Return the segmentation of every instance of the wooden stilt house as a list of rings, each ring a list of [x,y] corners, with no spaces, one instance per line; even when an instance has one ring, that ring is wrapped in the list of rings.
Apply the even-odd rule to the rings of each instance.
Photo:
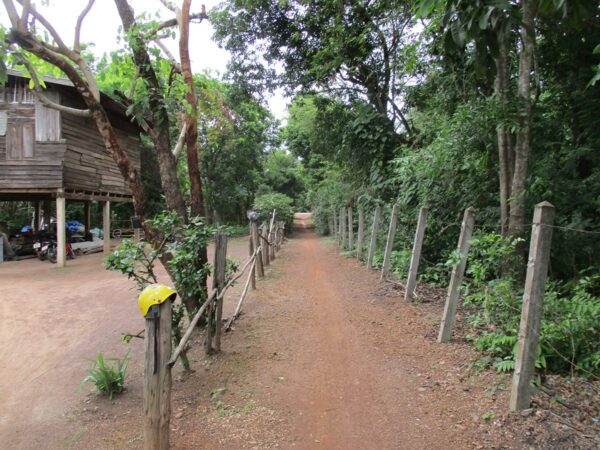
[[[56,201],[56,209],[59,249],[61,236],[65,229],[65,200],[85,202],[85,223],[87,232],[90,226],[89,204],[93,201],[103,201],[105,252],[110,250],[110,201],[131,202],[131,194],[114,161],[107,151],[93,120],[58,111],[44,106],[29,88],[29,79],[19,72],[9,71],[7,83],[0,88],[0,201],[32,201],[36,207],[35,225],[39,226],[40,202]],[[119,142],[135,168],[140,169],[140,129],[128,119],[123,105],[102,94],[101,102],[117,132]],[[72,84],[66,79],[45,77],[46,96],[58,103],[72,107],[83,108],[83,104]],[[64,256],[59,253],[59,265],[64,265]]]

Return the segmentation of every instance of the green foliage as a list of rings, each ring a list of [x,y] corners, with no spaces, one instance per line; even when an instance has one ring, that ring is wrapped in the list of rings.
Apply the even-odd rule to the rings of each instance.
[[[147,285],[158,282],[154,269],[154,262],[160,254],[159,249],[149,249],[145,242],[140,242],[136,243],[130,239],[124,239],[122,243],[114,249],[115,250],[104,258],[105,269],[118,271],[134,281],[141,292]]]
[[[88,374],[81,383],[92,382],[99,393],[107,396],[112,400],[114,394],[118,394],[124,391],[125,375],[129,360],[129,352],[121,359],[113,358],[106,360],[101,352],[99,353],[92,367],[87,370]]]
[[[485,234],[479,233],[473,238],[467,273],[469,277],[464,303],[472,308],[468,321],[476,332],[469,337],[477,349],[492,357],[493,365],[499,372],[513,371],[521,312],[521,301],[522,295],[512,277],[502,275],[502,267],[509,267],[517,242],[494,233]],[[600,325],[598,321],[600,314],[600,297],[593,294],[600,285],[600,276],[595,275],[567,285],[554,282],[547,285],[545,295],[539,347],[535,367],[556,372],[578,373],[583,376],[600,373]]]
[[[201,252],[207,245],[208,238],[213,235],[214,230],[205,224],[202,218],[198,217],[190,218],[186,224],[176,212],[162,212],[149,221],[151,227],[159,231],[165,242],[163,252],[170,254],[169,265],[169,272],[175,284],[176,289],[180,296],[202,300],[206,298],[205,286],[199,281],[206,279],[211,270],[210,265],[200,265],[199,256]]]
[[[290,227],[293,222],[294,208],[292,207],[293,201],[290,197],[280,193],[270,193],[262,195],[256,197],[254,203],[254,208],[259,214],[260,220],[269,220],[273,209],[276,209],[276,218],[285,221],[286,225]]]

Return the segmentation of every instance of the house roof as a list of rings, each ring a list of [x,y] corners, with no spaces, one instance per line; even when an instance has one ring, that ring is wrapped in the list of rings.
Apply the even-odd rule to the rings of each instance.
[[[105,93],[101,92],[101,103],[104,108],[125,118],[137,127],[141,129],[136,122],[131,120],[131,118],[127,113],[127,107],[123,104],[115,100]],[[78,93],[72,82],[66,78],[58,78],[50,76],[43,76],[42,78],[45,84],[60,86],[70,91],[74,94],[78,94]],[[29,80],[31,78],[24,73],[24,72],[12,69],[7,69],[7,75],[10,77],[20,78]]]

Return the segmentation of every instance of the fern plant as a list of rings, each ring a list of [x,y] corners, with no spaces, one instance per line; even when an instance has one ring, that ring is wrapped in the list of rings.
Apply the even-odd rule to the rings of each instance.
[[[113,364],[108,363],[105,359],[102,353],[99,353],[92,367],[88,370],[88,374],[81,383],[92,382],[99,393],[103,395],[107,395],[112,400],[114,394],[122,393],[124,389],[125,375],[129,360],[129,350],[122,359],[116,358],[112,358],[107,361],[113,361]]]

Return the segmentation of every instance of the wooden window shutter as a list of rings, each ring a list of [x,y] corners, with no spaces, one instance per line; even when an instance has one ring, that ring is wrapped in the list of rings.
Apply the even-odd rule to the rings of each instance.
[[[22,131],[23,153],[23,158],[34,158],[34,148],[35,144],[34,137],[34,124],[32,123],[22,124]]]
[[[60,112],[54,109],[46,107],[36,98],[35,105],[35,118],[36,128],[35,139],[38,141],[51,141],[55,142],[60,140],[61,136],[61,123]],[[58,92],[54,91],[46,91],[45,94],[48,99],[56,103],[60,103],[60,97]]]
[[[8,123],[7,128],[6,142],[7,150],[7,159],[12,160],[18,160],[22,159],[22,136],[21,127],[16,123]]]

